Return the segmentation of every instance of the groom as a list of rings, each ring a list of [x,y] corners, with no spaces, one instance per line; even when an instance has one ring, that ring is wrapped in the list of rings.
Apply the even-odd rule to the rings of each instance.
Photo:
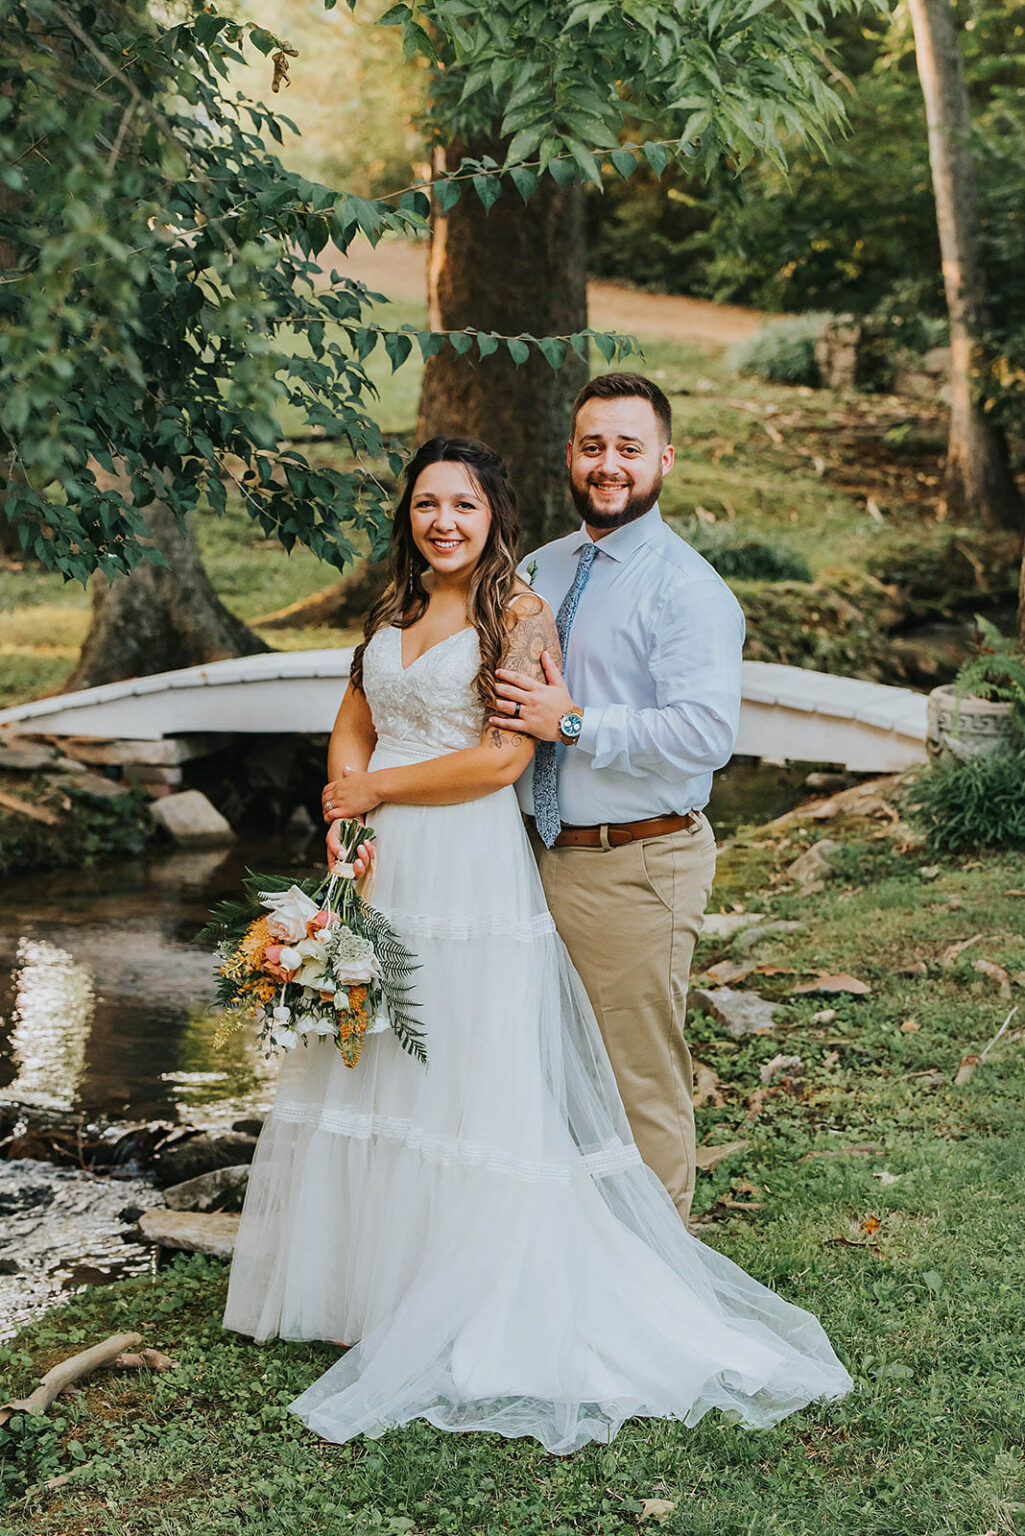
[[[744,618],[735,598],[713,568],[661,521],[657,496],[674,460],[669,401],[656,384],[638,374],[612,373],[595,377],[576,397],[567,456],[571,493],[583,520],[580,529],[533,552],[519,569],[556,613],[564,671],[544,652],[545,684],[511,670],[498,672],[497,725],[537,737],[535,761],[518,785],[522,808],[530,819],[539,869],[554,921],[593,1004],[641,1156],[660,1178],[686,1223],[694,1191],[695,1151],[692,1062],[683,1031],[690,963],[715,870],[715,840],[704,813],[714,774],[732,754],[739,719]]]

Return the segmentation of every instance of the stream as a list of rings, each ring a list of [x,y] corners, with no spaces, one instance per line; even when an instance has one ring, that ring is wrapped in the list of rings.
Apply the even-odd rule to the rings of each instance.
[[[276,1064],[262,1058],[251,1032],[241,1031],[215,1047],[214,968],[209,952],[191,941],[216,903],[237,893],[244,871],[314,875],[323,866],[320,835],[242,839],[229,848],[161,853],[122,863],[10,879],[0,893],[0,1101],[40,1110],[72,1112],[87,1126],[161,1121],[220,1133],[266,1112],[272,1098]],[[0,1337],[8,1336],[39,1311],[82,1286],[145,1271],[153,1265],[152,1250],[138,1242],[138,1213],[161,1198],[138,1167],[100,1174],[28,1158],[0,1159]],[[803,800],[806,765],[777,767],[737,758],[718,775],[709,813],[721,842],[741,825],[769,820]]]

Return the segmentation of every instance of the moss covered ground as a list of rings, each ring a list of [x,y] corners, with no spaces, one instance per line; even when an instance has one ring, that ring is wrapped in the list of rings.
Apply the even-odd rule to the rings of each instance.
[[[78,1295],[0,1351],[1,1394],[22,1394],[47,1366],[111,1332],[132,1327],[180,1363],[167,1374],[100,1373],[36,1420],[17,1416],[0,1434],[8,1501],[0,1525],[5,1536],[251,1536],[277,1532],[407,1536],[623,1536],[645,1525],[673,1536],[1009,1536],[1025,1527],[1021,1402],[1025,1401],[1025,1261],[1020,1214],[1025,1200],[1025,1021],[1020,1013],[982,1062],[973,1067],[1025,988],[1025,869],[1020,855],[930,862],[882,817],[819,824],[796,821],[741,833],[722,853],[712,908],[742,907],[805,924],[799,931],[766,937],[743,958],[760,969],[736,982],[780,1003],[774,1032],[734,1041],[697,1010],[689,1028],[704,1087],[698,1134],[705,1145],[743,1144],[700,1177],[696,1212],[701,1238],[822,1319],[856,1382],[844,1403],[811,1407],[770,1431],[747,1432],[711,1415],[691,1431],[670,1423],[630,1422],[612,1445],[553,1459],[532,1443],[445,1435],[422,1423],[344,1448],[320,1444],[286,1413],[286,1404],[336,1356],[329,1345],[249,1344],[219,1328],[227,1271],[217,1262],[184,1257],[161,1273]],[[801,897],[784,879],[785,865],[822,832],[839,841],[835,876],[821,892]],[[860,995],[793,994],[794,987],[823,973],[849,973],[871,989]],[[736,942],[702,942],[696,970],[739,956]],[[803,1061],[766,1087],[761,1069],[778,1053]],[[658,1524],[647,1500],[662,1501]]]

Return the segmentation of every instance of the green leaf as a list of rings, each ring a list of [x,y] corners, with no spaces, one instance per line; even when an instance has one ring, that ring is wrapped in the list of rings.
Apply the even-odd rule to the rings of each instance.
[[[377,21],[377,25],[384,26],[390,26],[402,24],[411,13],[408,4],[396,4],[386,11]]]
[[[470,333],[456,331],[448,333],[448,340],[457,356],[462,356],[472,349],[474,338]]]
[[[431,191],[438,209],[443,214],[458,201],[461,194],[461,186],[459,181],[454,178],[447,178],[431,183]]]
[[[559,187],[564,187],[578,179],[578,169],[572,159],[552,159],[548,167],[548,172]]]
[[[568,146],[572,157],[583,173],[586,179],[601,188],[603,184],[600,164],[593,154],[584,145],[571,140]]]
[[[496,352],[500,342],[494,335],[489,333],[477,332],[475,337],[479,355],[482,359]]]
[[[507,350],[518,368],[529,359],[530,349],[526,342],[517,338],[511,338],[506,341]]]
[[[617,345],[615,337],[606,333],[595,333],[592,338],[596,347],[606,362],[611,363],[616,355]]]
[[[426,331],[417,331],[417,340],[424,361],[440,352],[443,348],[445,343],[445,334]]]
[[[385,350],[392,364],[392,372],[396,371],[408,357],[412,348],[412,339],[408,333],[385,333],[384,340]]]
[[[524,203],[528,203],[536,190],[538,183],[538,178],[535,172],[526,167],[521,166],[511,168],[508,174]]]
[[[560,368],[565,359],[567,348],[564,342],[555,338],[542,338],[537,343],[540,351],[552,368],[556,370]]]
[[[609,158],[614,168],[622,178],[627,179],[632,175],[638,164],[637,158],[633,151],[621,148],[611,152]]]
[[[641,146],[644,156],[657,177],[661,177],[668,161],[668,153],[666,149],[661,143],[650,141]]]
[[[501,195],[501,189],[500,178],[496,176],[474,175],[472,179],[472,183],[479,199],[486,212],[490,209]]]
[[[542,121],[531,126],[520,129],[513,137],[509,145],[507,162],[526,160],[533,156],[541,141],[546,123]]]
[[[265,56],[278,46],[277,40],[272,33],[261,27],[254,27],[250,33],[250,39],[255,47]]]

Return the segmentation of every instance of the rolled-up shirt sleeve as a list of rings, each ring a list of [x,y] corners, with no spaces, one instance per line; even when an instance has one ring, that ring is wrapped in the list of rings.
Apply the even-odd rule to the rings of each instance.
[[[745,617],[731,591],[720,581],[702,581],[689,585],[684,602],[667,592],[654,620],[649,665],[656,700],[654,706],[635,708],[619,703],[591,706],[582,699],[583,727],[574,751],[590,755],[594,769],[610,769],[629,774],[650,774],[673,783],[721,768],[731,757],[739,726]]]

